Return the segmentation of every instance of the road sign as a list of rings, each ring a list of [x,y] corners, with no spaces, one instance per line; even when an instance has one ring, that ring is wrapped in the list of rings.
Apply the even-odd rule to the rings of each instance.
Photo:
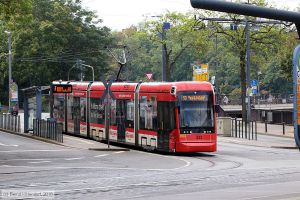
[[[254,87],[252,86],[257,86],[258,85],[258,81],[254,79],[254,80],[251,81],[251,86]]]
[[[151,73],[147,73],[146,76],[148,80],[151,80],[153,76],[153,74]]]
[[[202,64],[200,65],[194,65],[193,68],[193,80],[196,81],[208,81],[209,79],[208,68],[208,64]]]

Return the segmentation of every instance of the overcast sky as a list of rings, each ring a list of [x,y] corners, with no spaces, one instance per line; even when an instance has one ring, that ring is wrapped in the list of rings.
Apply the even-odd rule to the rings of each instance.
[[[87,8],[87,9],[96,11],[99,17],[99,18],[103,19],[103,25],[107,26],[113,30],[121,30],[130,27],[130,25],[136,25],[144,19],[144,16],[153,16],[161,14],[169,11],[186,12],[193,9],[190,4],[190,0],[82,0],[83,7]],[[292,10],[296,8],[300,4],[300,0],[268,0],[272,3],[277,7],[281,9],[287,8]]]

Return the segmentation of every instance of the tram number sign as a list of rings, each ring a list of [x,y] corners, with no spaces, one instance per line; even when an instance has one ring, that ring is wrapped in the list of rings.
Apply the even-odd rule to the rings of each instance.
[[[53,93],[72,93],[72,85],[68,84],[54,84],[53,83],[52,88]]]

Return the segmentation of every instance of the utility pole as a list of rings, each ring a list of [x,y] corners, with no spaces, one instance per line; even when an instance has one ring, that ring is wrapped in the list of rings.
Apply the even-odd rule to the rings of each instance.
[[[251,113],[251,103],[250,86],[251,88],[250,79],[250,37],[249,22],[250,21],[246,20],[246,25],[245,29],[246,33],[246,74],[247,90],[248,90],[247,95],[247,101],[248,99],[247,108],[247,121],[249,124],[249,128],[250,130]]]
[[[9,91],[8,89],[9,93],[9,107],[8,111],[11,112],[11,91],[12,75],[12,56],[11,41],[11,32],[9,31],[5,31],[6,34],[8,34],[8,46],[9,54],[8,52],[9,56],[9,74],[8,81],[9,85],[8,83]]]
[[[163,82],[168,81],[166,75],[166,70],[167,66],[166,61],[166,46],[165,42],[166,36],[166,31],[164,30],[170,29],[170,23],[166,22],[164,22],[162,28],[162,33],[161,37],[162,41],[162,80]]]

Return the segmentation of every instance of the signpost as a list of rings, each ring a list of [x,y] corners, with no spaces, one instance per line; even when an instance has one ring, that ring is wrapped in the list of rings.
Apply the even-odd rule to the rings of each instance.
[[[207,81],[209,80],[208,65],[209,64],[201,64],[199,65],[194,65],[193,68],[193,80],[196,81]]]
[[[17,115],[18,113],[19,108],[18,101],[18,85],[14,82],[12,81],[10,84],[10,89],[9,93],[10,97],[9,100],[10,98],[10,108],[9,112],[14,115]]]
[[[251,81],[252,94],[255,95],[257,95],[258,91],[258,81],[254,79],[254,80]]]
[[[293,74],[294,102],[294,131],[294,135],[296,143],[300,150],[300,45],[299,45],[295,48],[293,58]]]

